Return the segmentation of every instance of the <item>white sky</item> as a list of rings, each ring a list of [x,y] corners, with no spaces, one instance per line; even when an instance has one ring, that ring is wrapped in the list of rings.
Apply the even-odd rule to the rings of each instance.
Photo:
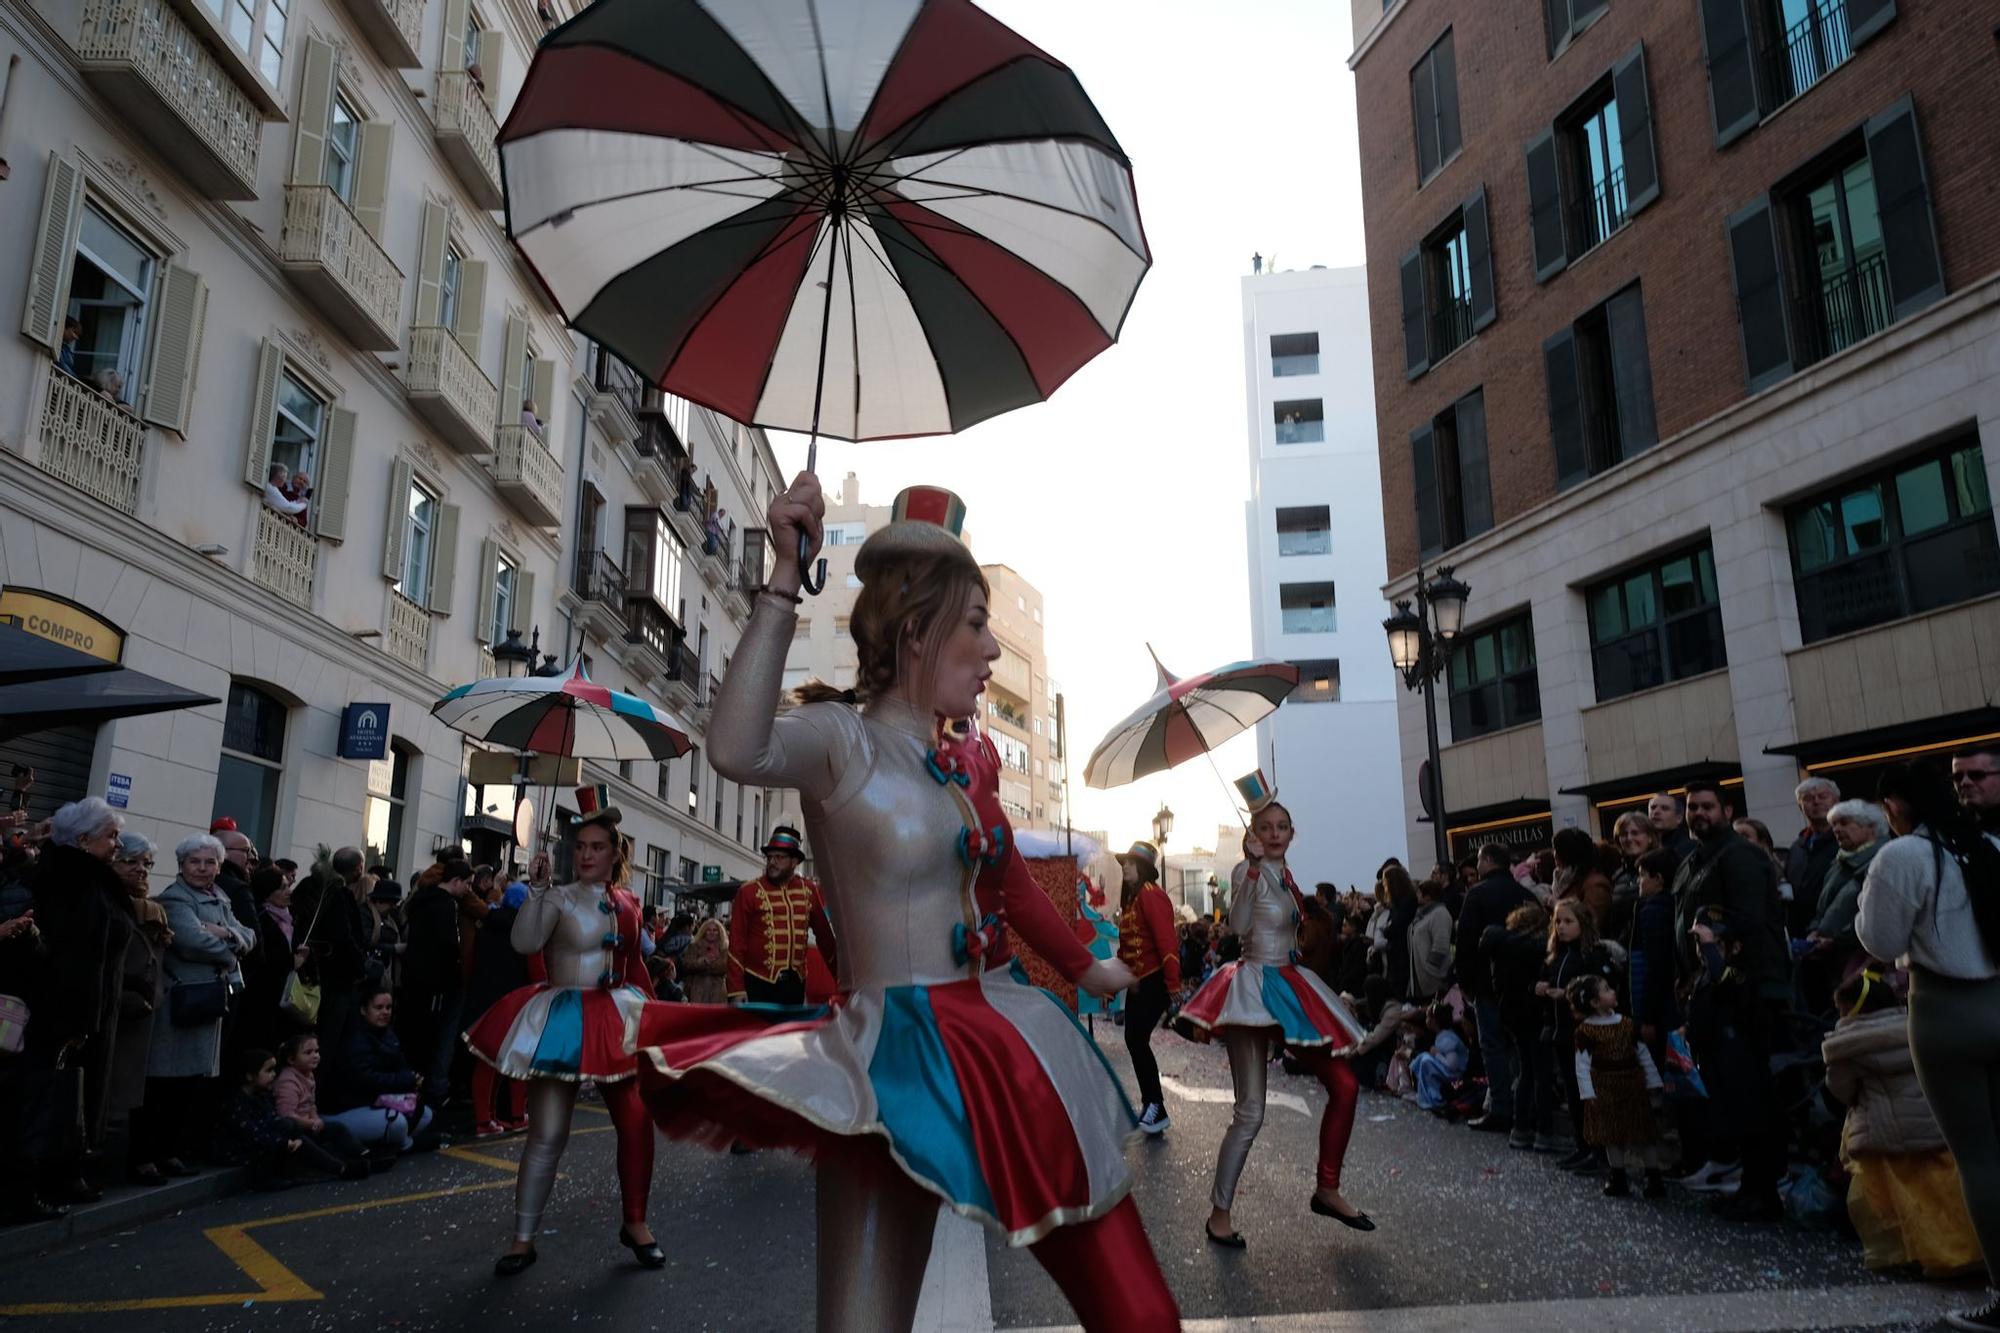
[[[849,469],[859,474],[865,501],[885,504],[910,483],[944,484],[963,497],[981,561],[1009,563],[1043,591],[1049,671],[1067,695],[1074,825],[1108,831],[1116,847],[1146,835],[1162,801],[1176,812],[1169,853],[1211,846],[1218,824],[1234,822],[1234,802],[1203,761],[1108,792],[1085,787],[1082,766],[1103,734],[1153,694],[1156,677],[1143,645],[1150,639],[1169,668],[1187,676],[1251,655],[1244,506],[1249,495],[1239,283],[1256,251],[1289,269],[1362,263],[1360,194],[1347,0],[982,0],[983,7],[1074,69],[1134,163],[1140,206],[1155,258],[1121,338],[1045,403],[1000,416],[951,439],[822,445],[819,471],[830,492]],[[1219,750],[1216,762],[1229,780],[1257,765],[1248,735]],[[773,436],[782,466],[803,466],[804,437]]]

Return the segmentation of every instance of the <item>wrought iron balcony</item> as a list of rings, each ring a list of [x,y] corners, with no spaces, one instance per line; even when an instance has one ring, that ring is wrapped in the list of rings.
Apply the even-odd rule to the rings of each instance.
[[[246,91],[200,36],[165,0],[84,0],[74,52],[85,80],[124,113],[129,126],[145,136],[197,190],[211,199],[254,200],[263,115],[257,100]]]
[[[1808,0],[1805,14],[1762,48],[1765,99],[1772,110],[1807,91],[1833,70],[1848,61],[1852,53],[1846,0]]]
[[[291,517],[259,502],[251,572],[252,580],[308,612],[312,609],[312,596],[319,543],[314,536]]]
[[[683,638],[683,631],[670,614],[655,601],[651,595],[628,590],[625,605],[626,638],[628,642],[644,647],[656,657],[662,675],[672,670],[677,660],[677,650]]]
[[[1894,304],[1889,287],[1885,253],[1879,250],[1844,268],[1822,272],[1816,288],[1793,302],[1794,320],[1801,352],[1800,365],[1825,359],[1894,323]]]
[[[496,432],[497,449],[492,470],[497,489],[531,524],[540,527],[556,526],[560,521],[563,502],[563,470],[561,464],[538,435],[525,425],[501,425]]]
[[[1623,166],[1613,169],[1585,193],[1572,207],[1569,234],[1574,259],[1594,248],[1623,226],[1627,216],[1627,198]]]
[[[381,351],[397,348],[403,275],[387,253],[330,186],[319,185],[287,185],[281,264],[296,283],[358,349]]]
[[[346,8],[384,64],[393,68],[420,69],[424,11],[424,0],[347,0]]]
[[[592,377],[592,394],[587,405],[591,420],[616,448],[634,442],[641,434],[639,412],[645,386],[638,373],[599,345],[595,349]]]
[[[389,593],[389,614],[384,646],[389,654],[421,672],[427,665],[432,626],[431,615],[426,608],[393,589]]]
[[[57,478],[127,514],[134,514],[143,458],[144,424],[135,416],[80,379],[51,366],[40,425],[39,465]]]
[[[481,454],[494,451],[494,426],[498,412],[499,391],[449,329],[436,326],[419,326],[411,329],[411,350],[406,384],[411,402],[455,449],[465,453]]]
[[[603,640],[622,638],[627,633],[624,619],[627,597],[627,584],[623,571],[602,549],[578,551],[572,592],[578,603],[577,618],[584,630]]]
[[[1473,331],[1473,320],[1470,300],[1445,294],[1440,307],[1431,312],[1431,337],[1430,356],[1433,364],[1470,339]]]
[[[440,71],[433,113],[437,141],[475,205],[491,211],[503,205],[497,138],[498,125],[483,92],[467,71]]]

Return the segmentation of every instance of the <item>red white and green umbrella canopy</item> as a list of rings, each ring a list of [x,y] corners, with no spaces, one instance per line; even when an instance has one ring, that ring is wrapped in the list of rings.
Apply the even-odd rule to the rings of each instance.
[[[1276,710],[1297,685],[1300,670],[1293,664],[1275,660],[1236,662],[1184,680],[1174,676],[1156,662],[1161,686],[1153,698],[1113,729],[1099,743],[1085,767],[1086,785],[1100,789],[1123,785],[1206,754]]]
[[[672,718],[637,697],[591,682],[579,658],[565,674],[555,677],[499,678],[481,680],[456,688],[435,703],[431,711],[441,721],[473,739],[516,751],[607,761],[664,760],[687,754],[692,742]]]
[[[1150,261],[1128,159],[1071,70],[965,0],[598,0],[545,38],[500,136],[510,235],[567,319],[664,389],[749,424],[857,440],[947,433],[1045,397],[1115,340]]]

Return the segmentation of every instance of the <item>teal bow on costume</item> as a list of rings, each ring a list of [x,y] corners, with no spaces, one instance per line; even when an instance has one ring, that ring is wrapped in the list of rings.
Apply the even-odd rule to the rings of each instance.
[[[953,926],[953,953],[956,962],[964,966],[982,958],[998,943],[1001,937],[1002,917],[998,912],[983,917],[975,930],[969,930],[962,921]]]
[[[970,868],[997,864],[1005,855],[1007,843],[1007,831],[1004,824],[996,824],[989,833],[969,828],[961,829],[957,842],[957,850],[963,864]]]

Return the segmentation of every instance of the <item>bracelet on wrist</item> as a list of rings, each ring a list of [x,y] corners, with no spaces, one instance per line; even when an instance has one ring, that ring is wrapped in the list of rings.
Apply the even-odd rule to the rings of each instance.
[[[758,590],[759,595],[772,598],[777,604],[790,608],[801,605],[803,601],[803,593],[786,593],[772,588],[767,585]]]

